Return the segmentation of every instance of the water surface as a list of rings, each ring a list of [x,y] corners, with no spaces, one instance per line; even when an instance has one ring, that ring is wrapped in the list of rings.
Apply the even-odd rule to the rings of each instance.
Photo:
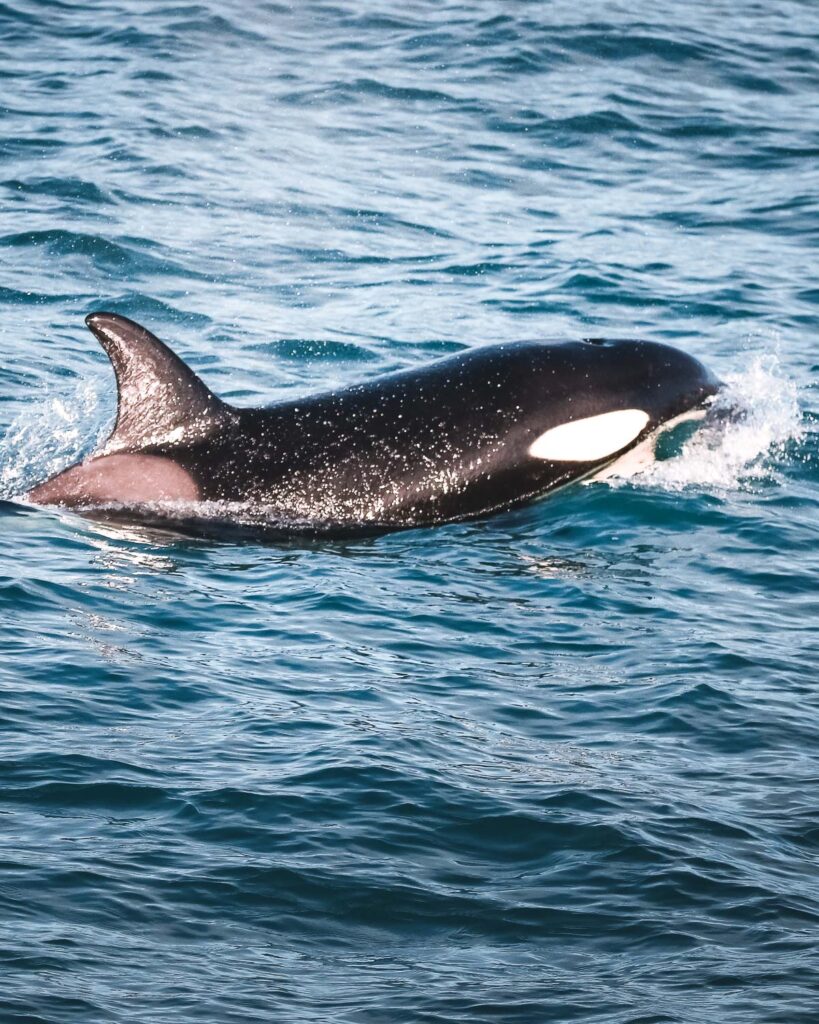
[[[0,11],[0,1019],[12,1023],[207,1022],[724,1024],[816,1021],[819,962],[818,468],[819,12],[813,2],[727,3],[403,2],[208,3],[11,1]],[[700,438],[639,478],[574,488],[532,507],[481,521],[349,542],[202,543],[24,506],[15,497],[106,435],[114,412],[112,374],[81,317],[102,307],[134,317],[167,339],[226,400],[252,405],[346,383],[479,344],[533,337],[635,336],[676,343],[725,377],[746,416],[714,444]]]

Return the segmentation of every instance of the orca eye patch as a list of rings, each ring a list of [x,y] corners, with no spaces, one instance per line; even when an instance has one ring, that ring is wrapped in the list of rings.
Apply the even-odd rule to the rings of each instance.
[[[534,458],[551,461],[590,462],[605,458],[621,450],[635,440],[649,421],[649,414],[639,409],[627,409],[602,414],[566,423],[548,430],[542,434],[530,445],[528,452]]]

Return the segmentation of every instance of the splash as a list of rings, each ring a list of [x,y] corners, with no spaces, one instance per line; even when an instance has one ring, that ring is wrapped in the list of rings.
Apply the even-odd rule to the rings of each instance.
[[[102,442],[110,428],[108,412],[103,399],[110,391],[109,379],[102,375],[74,380],[63,392],[33,403],[13,421],[0,441],[0,499],[9,500],[20,496],[33,485],[44,480],[91,450]]]
[[[776,477],[776,466],[789,442],[799,441],[805,432],[796,385],[784,374],[777,354],[756,354],[744,371],[725,375],[726,387],[715,400],[702,426],[683,442],[675,430],[658,441],[656,459],[647,451],[647,458],[617,464],[600,477],[616,488],[624,483],[675,492],[694,487],[724,492]],[[110,429],[110,387],[107,375],[75,380],[58,395],[41,399],[17,417],[0,440],[0,500],[13,499],[102,444]],[[289,516],[284,523],[271,516],[269,509],[260,510],[248,504],[198,503],[195,508],[164,509],[166,519],[230,519],[243,525],[294,529],[314,521],[316,509],[304,510],[305,524]],[[335,509],[322,509],[328,522],[334,522]],[[365,521],[376,516],[372,508],[360,517]],[[300,507],[294,494],[288,507]]]
[[[631,483],[671,491],[679,491],[692,486],[723,492],[742,488],[754,483],[776,479],[776,463],[783,457],[787,443],[802,439],[804,428],[796,385],[784,374],[778,356],[769,353],[755,355],[744,371],[725,375],[726,387],[716,398],[702,426],[668,457],[664,458],[658,444],[658,459],[636,475]]]

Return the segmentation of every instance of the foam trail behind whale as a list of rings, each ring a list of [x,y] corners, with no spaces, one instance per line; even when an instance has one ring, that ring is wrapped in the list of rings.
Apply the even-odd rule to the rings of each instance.
[[[110,421],[114,411],[111,405],[110,385],[107,372],[101,366],[98,372],[71,379],[58,394],[51,393],[31,402],[11,422],[0,438],[0,499],[8,500],[21,497],[36,480],[49,476],[101,444],[110,431]]]

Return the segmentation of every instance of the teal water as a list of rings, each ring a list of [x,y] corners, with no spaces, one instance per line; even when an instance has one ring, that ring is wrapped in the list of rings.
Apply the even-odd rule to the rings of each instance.
[[[199,3],[11,0],[0,7],[0,1023],[169,1022],[752,1024],[815,1022],[819,1016],[819,596],[819,285],[819,6],[806,2],[418,2]],[[24,488],[93,446],[113,417],[113,376],[81,317],[103,307],[137,318],[171,343],[221,396],[254,405],[414,365],[465,346],[529,337],[634,336],[673,342],[720,373],[745,415],[716,439],[699,436],[638,477],[576,487],[523,510],[468,524],[348,542],[224,545],[99,524],[20,503]]]

